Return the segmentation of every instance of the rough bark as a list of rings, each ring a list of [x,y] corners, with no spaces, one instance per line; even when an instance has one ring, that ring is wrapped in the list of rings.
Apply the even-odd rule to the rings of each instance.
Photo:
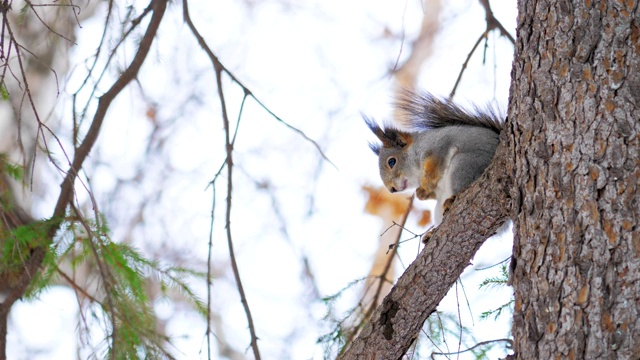
[[[360,334],[341,355],[339,359],[401,359],[414,341],[428,316],[435,311],[436,307],[470,262],[477,250],[487,238],[494,234],[507,219],[510,206],[507,194],[510,187],[505,170],[506,146],[499,146],[494,161],[480,179],[460,194],[440,226],[438,226],[418,258],[410,265]]]
[[[520,0],[517,37],[510,103],[511,127],[514,181],[512,195],[514,206],[514,283],[516,300],[513,331],[518,359],[639,359],[640,355],[640,191],[638,184],[640,177],[640,12],[637,1],[528,1]]]

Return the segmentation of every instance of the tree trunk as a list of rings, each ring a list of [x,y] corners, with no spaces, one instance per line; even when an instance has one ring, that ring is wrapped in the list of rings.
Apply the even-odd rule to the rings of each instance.
[[[512,195],[514,209],[514,283],[516,300],[513,328],[517,358],[525,359],[640,359],[640,272],[640,129],[640,12],[637,1],[528,1],[520,0],[517,37],[510,102],[511,127],[514,183]]]

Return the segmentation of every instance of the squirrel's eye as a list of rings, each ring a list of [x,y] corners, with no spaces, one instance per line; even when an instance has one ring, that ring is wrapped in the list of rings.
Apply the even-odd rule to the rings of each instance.
[[[388,159],[388,164],[390,168],[393,168],[396,163],[396,159],[392,157]]]

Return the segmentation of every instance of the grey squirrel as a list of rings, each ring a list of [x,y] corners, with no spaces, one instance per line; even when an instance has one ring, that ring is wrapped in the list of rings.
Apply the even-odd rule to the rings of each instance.
[[[382,143],[370,143],[370,148],[379,158],[379,168],[381,177],[387,189],[393,193],[415,188],[416,197],[421,200],[436,199],[435,217],[437,224],[441,222],[443,215],[448,209],[458,193],[477,179],[491,162],[495,152],[504,123],[493,109],[489,108],[485,110],[476,107],[471,111],[462,108],[451,101],[438,98],[428,93],[417,93],[406,91],[399,99],[398,107],[408,115],[399,122],[404,130],[388,124],[382,127],[369,118],[364,117],[365,123]]]

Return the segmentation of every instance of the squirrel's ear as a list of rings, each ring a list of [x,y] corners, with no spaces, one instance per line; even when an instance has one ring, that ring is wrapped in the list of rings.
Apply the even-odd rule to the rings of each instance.
[[[411,134],[404,132],[391,128],[381,128],[377,123],[370,119],[365,116],[363,116],[365,122],[369,128],[376,136],[382,143],[382,147],[397,148],[401,148],[412,142],[412,138]],[[370,145],[374,153],[378,154],[380,149],[380,145],[375,148]]]
[[[411,134],[406,132],[391,128],[385,128],[384,131],[385,140],[380,139],[383,143],[383,146],[388,147],[400,149],[405,147],[413,142],[413,138]]]
[[[409,133],[397,130],[393,130],[393,135],[394,133],[396,146],[400,148],[412,143],[413,139],[412,135]]]

